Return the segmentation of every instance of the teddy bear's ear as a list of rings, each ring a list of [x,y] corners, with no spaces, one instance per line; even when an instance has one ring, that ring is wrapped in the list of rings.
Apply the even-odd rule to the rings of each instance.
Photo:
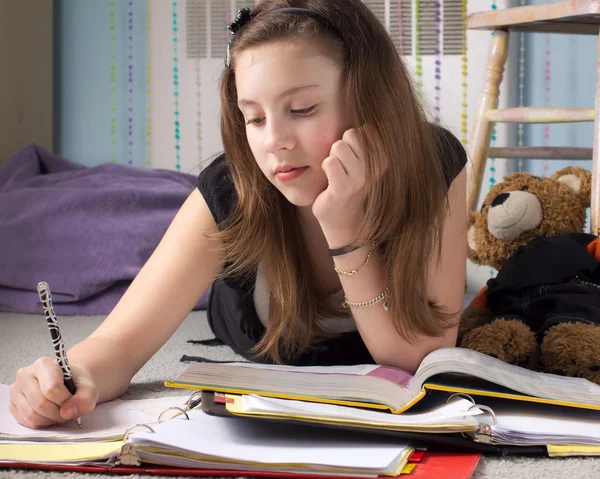
[[[591,171],[578,167],[567,167],[555,173],[551,178],[567,185],[573,194],[579,197],[581,202],[584,207],[589,207],[591,203]]]

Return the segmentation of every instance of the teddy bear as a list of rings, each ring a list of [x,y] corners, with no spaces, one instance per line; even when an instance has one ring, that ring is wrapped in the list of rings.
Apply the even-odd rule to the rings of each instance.
[[[582,377],[600,385],[600,238],[583,232],[586,224],[586,210],[591,201],[591,175],[589,171],[576,167],[567,167],[548,177],[540,177],[524,172],[509,174],[488,192],[480,211],[471,212],[468,221],[468,258],[475,264],[490,266],[497,271],[464,310],[460,322],[457,345],[484,353],[506,362],[536,370],[562,375]]]

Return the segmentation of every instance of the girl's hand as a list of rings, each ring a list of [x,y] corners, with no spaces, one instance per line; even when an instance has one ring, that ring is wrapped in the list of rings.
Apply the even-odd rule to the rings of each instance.
[[[363,154],[360,147],[357,129],[349,129],[344,133],[343,138],[332,145],[329,156],[323,161],[322,166],[328,180],[328,186],[315,200],[312,207],[313,213],[318,220],[330,247],[334,248],[344,246],[349,243],[360,226],[362,219],[364,202],[366,191],[366,168]]]
[[[42,357],[29,366],[22,368],[17,371],[15,382],[10,387],[10,402],[9,409],[11,413],[20,424],[30,428],[41,428],[75,419],[94,408],[98,398],[98,392],[92,377],[86,370],[71,364],[71,369],[76,387],[76,394],[72,396],[64,384],[62,372],[55,358],[51,357]]]

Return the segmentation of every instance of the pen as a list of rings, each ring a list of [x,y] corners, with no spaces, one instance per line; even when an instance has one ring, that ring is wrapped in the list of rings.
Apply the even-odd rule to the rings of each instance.
[[[46,282],[40,282],[37,286],[38,295],[42,304],[50,333],[56,358],[63,374],[64,384],[71,394],[74,395],[76,391],[76,388],[66,354],[64,345],[58,323],[57,317],[53,309],[52,303],[52,299],[49,286]],[[81,419],[77,417],[76,422],[81,429]]]

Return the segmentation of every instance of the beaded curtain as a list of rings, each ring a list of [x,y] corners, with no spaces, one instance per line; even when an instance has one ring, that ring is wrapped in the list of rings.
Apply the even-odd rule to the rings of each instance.
[[[140,166],[171,169],[194,174],[221,148],[218,128],[218,100],[215,89],[223,58],[214,44],[225,44],[229,35],[225,26],[242,6],[253,5],[253,0],[110,0],[106,24],[109,28],[108,79],[109,96],[107,122],[110,141],[109,157],[111,161]],[[432,119],[451,129],[467,148],[473,113],[478,102],[487,51],[487,45],[480,32],[467,31],[463,24],[459,27],[462,40],[460,53],[447,55],[445,42],[447,14],[458,5],[463,20],[472,12],[506,7],[507,0],[488,1],[482,0],[365,0],[389,30],[400,54],[410,68],[418,86],[431,106]],[[551,88],[555,73],[562,79],[564,71],[552,72],[553,37],[544,34],[543,69],[527,68],[530,42],[527,34],[518,34],[518,65],[513,72],[507,64],[504,89],[507,81],[517,84],[515,99],[501,99],[501,107],[524,105],[535,91],[543,92],[543,100],[537,102],[541,106],[551,106],[554,94]],[[187,11],[192,4],[201,4],[213,25],[221,25],[209,35],[193,25],[186,25]],[[509,171],[506,160],[489,158],[482,195]],[[205,55],[189,55],[189,37],[193,35],[206,35]],[[531,143],[529,133],[535,126],[516,125],[516,143],[521,146]],[[499,125],[493,133],[491,146],[508,144],[505,125]],[[551,132],[560,132],[555,126],[537,125],[544,130],[537,144],[551,145]],[[562,165],[558,162],[541,161],[538,174],[549,174]],[[520,158],[514,164],[514,170],[523,171],[535,168],[535,163]],[[146,105],[134,100],[142,79],[145,85]],[[589,136],[578,131],[569,134],[578,146]],[[144,38],[147,47],[140,67],[141,55],[134,45]],[[532,86],[529,75],[543,72],[543,77]],[[568,39],[574,51],[587,51],[576,45],[577,39]],[[518,4],[541,3],[540,0],[520,0]],[[141,3],[145,6],[143,14],[139,12]],[[138,154],[142,143],[144,155]],[[126,62],[118,60],[125,54]],[[587,87],[593,93],[593,84]],[[574,95],[574,89],[567,94]]]
[[[109,110],[110,154],[111,161],[140,166],[140,162],[134,151],[134,143],[143,141],[144,151],[143,166],[152,167],[155,163],[156,130],[152,127],[156,117],[153,102],[159,93],[154,90],[152,44],[154,35],[158,33],[162,36],[166,30],[163,26],[156,30],[157,21],[165,22],[165,15],[153,15],[153,10],[157,10],[157,2],[150,0],[109,0],[109,77],[110,106]],[[441,0],[432,2],[420,0],[406,1],[383,0],[366,2],[376,10],[378,2],[386,5],[386,19],[382,21],[389,28],[396,28],[395,40],[399,53],[412,61],[417,87],[423,88],[428,76],[432,77],[432,86],[428,96],[433,105],[433,120],[443,122],[442,107],[445,85],[442,78],[444,67],[442,41],[443,4]],[[181,108],[182,96],[182,54],[185,48],[185,36],[182,31],[187,4],[194,3],[210,4],[211,14],[221,9],[222,42],[227,42],[228,32],[225,27],[240,7],[254,4],[253,0],[169,0],[170,57],[171,137],[171,168],[182,171],[183,123]],[[206,157],[202,144],[207,135],[203,126],[202,103],[202,70],[211,58],[198,56],[193,60],[194,86],[193,91],[186,91],[185,102],[195,106],[194,137],[198,158]],[[461,78],[458,84],[461,98],[459,120],[454,131],[463,143],[467,143],[468,88],[467,83],[467,31],[462,27],[463,47],[460,55],[461,67]],[[423,65],[424,54],[421,50],[421,28],[419,24],[421,10],[434,7],[435,29],[435,42],[434,63],[428,71]],[[144,72],[139,66],[134,53],[134,42],[143,36],[147,44]],[[145,80],[146,105],[142,108],[134,100],[135,81],[139,79]],[[141,3],[146,5],[145,24],[143,30],[135,17]],[[466,17],[467,0],[459,0],[462,18]],[[118,24],[126,23],[126,38],[118,34]],[[126,65],[118,61],[118,54],[126,53]],[[124,88],[126,101],[122,101],[119,94]],[[164,12],[166,2],[162,2],[158,11]],[[164,58],[153,60],[162,64]],[[162,158],[158,164],[166,167]],[[143,130],[143,140],[138,133]],[[164,45],[161,53],[167,53]],[[405,51],[406,42],[410,50]]]
[[[228,33],[224,27],[241,7],[254,4],[249,0],[220,1],[194,0],[180,0],[165,2],[151,0],[152,24],[153,105],[152,109],[153,135],[153,167],[176,168],[184,172],[198,173],[221,148],[218,120],[218,100],[217,83],[221,71]],[[454,132],[468,150],[472,114],[479,100],[490,37],[489,32],[472,32],[465,29],[466,14],[492,8],[488,0],[364,0],[386,27],[428,105],[432,120],[437,121]],[[490,161],[484,181],[483,195],[492,184],[507,171],[505,159]],[[468,290],[478,289],[489,277],[489,269],[479,270],[468,272],[474,279]],[[501,143],[506,139],[506,127],[501,124],[493,136]],[[497,0],[497,8],[504,8],[507,0]],[[453,54],[447,52],[453,44]],[[501,96],[501,105],[507,106]],[[508,77],[514,74],[507,70]]]
[[[88,3],[75,0],[61,0],[57,4],[59,22],[57,47],[62,55],[58,70],[62,90],[69,93],[57,98],[58,130],[57,151],[88,165],[111,161],[141,167],[170,169],[196,175],[220,149],[218,81],[222,69],[228,33],[225,27],[240,7],[253,5],[252,0],[100,0]],[[440,122],[456,134],[467,148],[473,113],[479,99],[490,37],[489,33],[468,31],[463,27],[466,14],[491,8],[488,0],[364,0],[386,27],[430,108],[431,118]],[[503,160],[495,160],[493,173],[488,169],[485,180],[484,194],[494,176],[498,179],[507,171]],[[502,125],[496,133],[499,143],[504,142]],[[497,0],[499,8],[504,8],[507,0]],[[516,82],[517,73],[507,71],[508,80],[513,74]]]

